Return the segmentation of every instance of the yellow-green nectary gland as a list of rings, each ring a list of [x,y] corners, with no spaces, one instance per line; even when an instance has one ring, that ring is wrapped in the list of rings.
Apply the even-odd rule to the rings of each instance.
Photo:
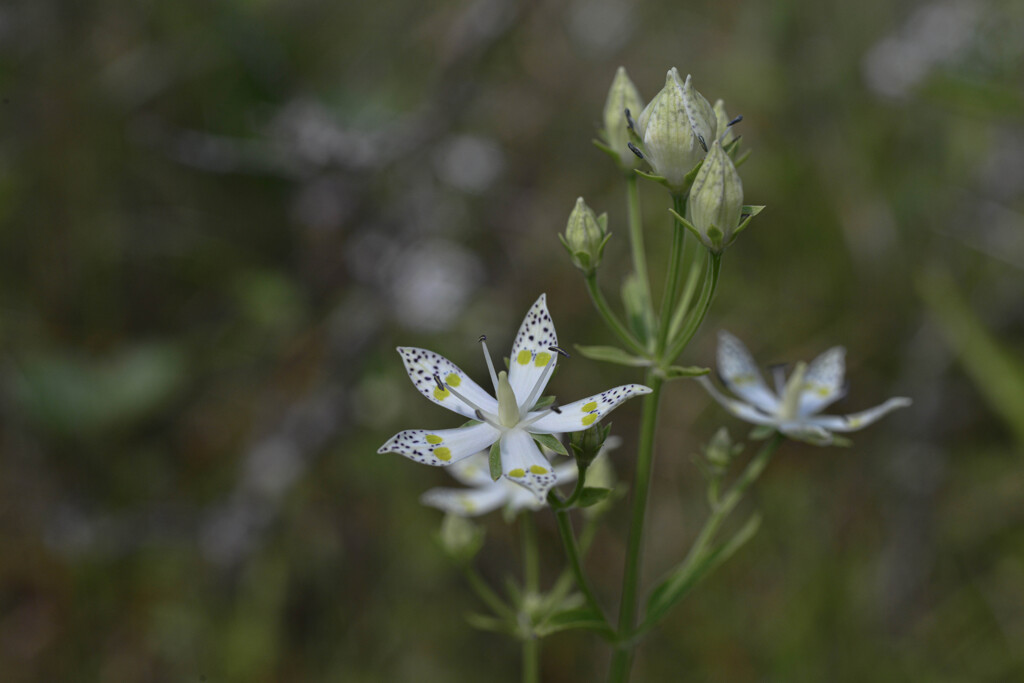
[[[437,399],[442,401],[452,394],[447,389],[443,389],[440,387],[436,387],[433,392],[436,399]]]
[[[499,419],[502,425],[506,427],[514,427],[520,421],[520,416],[516,398],[514,392],[508,379],[507,372],[501,371],[498,377],[498,387],[497,394]]]
[[[454,373],[450,373],[446,378],[446,384],[451,385],[449,386],[457,387],[461,384],[461,380],[460,376]]]
[[[452,458],[450,449],[446,447],[439,447],[435,448],[433,452],[434,456],[443,461],[448,461]]]
[[[581,407],[582,412],[591,412],[597,408],[597,401],[590,401]]]
[[[508,474],[513,477],[521,477],[525,476],[525,471],[520,468],[515,468],[517,469],[510,470]]]
[[[432,434],[426,435],[426,441],[430,444],[434,445],[439,444],[443,441],[442,437]]]
[[[530,472],[538,475],[547,474],[548,470],[542,466],[534,465],[530,467]]]
[[[535,360],[535,366],[539,367],[543,367],[547,365],[550,361],[552,357],[550,353],[544,352],[540,352],[537,356]]]
[[[532,354],[529,350],[523,349],[518,353],[517,358],[517,362],[521,365],[525,365],[529,364],[532,359]]]
[[[597,420],[598,416],[596,413],[592,413],[583,417],[581,421],[583,425],[588,426],[592,424]]]

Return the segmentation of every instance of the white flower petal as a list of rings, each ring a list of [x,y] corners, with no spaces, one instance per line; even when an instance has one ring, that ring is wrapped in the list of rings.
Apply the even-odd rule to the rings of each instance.
[[[731,399],[720,392],[706,376],[697,377],[698,382],[711,394],[713,398],[735,416],[742,420],[756,424],[767,425],[776,425],[780,421],[776,418],[766,415],[752,406],[735,399]]]
[[[420,502],[453,514],[465,517],[483,515],[504,505],[508,499],[509,492],[502,482],[490,482],[490,485],[484,487],[457,489],[459,488],[434,488],[427,491],[420,497]]]
[[[822,446],[826,446],[831,444],[833,440],[833,436],[831,432],[822,427],[804,422],[791,421],[779,425],[779,431],[792,439],[809,443],[813,445]]]
[[[378,449],[378,453],[394,453],[402,455],[423,464],[435,466],[448,466],[468,457],[481,450],[487,448],[499,438],[500,434],[498,430],[486,423],[453,429],[431,431],[425,430],[408,430],[399,432]]]
[[[585,429],[601,419],[623,402],[632,397],[650,393],[651,389],[643,385],[629,384],[613,388],[599,394],[585,398],[561,407],[558,413],[552,412],[525,427],[529,431],[535,433],[577,432]]]
[[[719,342],[717,352],[718,371],[727,388],[741,398],[767,413],[774,413],[778,411],[780,403],[779,399],[768,387],[751,354],[740,340],[722,329],[719,333]]]
[[[804,416],[816,414],[843,396],[845,392],[844,382],[845,372],[845,348],[838,346],[826,351],[820,355],[809,365],[805,376],[799,403],[798,414]]]
[[[522,406],[546,371],[548,373],[544,383],[550,378],[557,360],[558,354],[549,348],[558,344],[555,329],[546,305],[546,295],[542,294],[532,306],[523,321],[516,336],[509,359],[509,381],[521,407],[530,408],[531,406]],[[544,388],[542,385],[535,393],[539,397]]]
[[[538,500],[543,500],[549,490],[556,482],[556,476],[550,464],[542,454],[528,432],[518,428],[507,431],[501,438],[501,456],[503,473],[506,479],[530,490]]]
[[[803,420],[806,424],[814,425],[834,432],[849,432],[861,429],[876,421],[893,410],[911,405],[911,399],[904,397],[894,397],[875,407],[858,413],[842,416],[825,415],[808,417]]]
[[[556,477],[556,484],[562,484],[574,481],[578,478],[578,466],[574,460],[570,460],[559,465],[554,468],[554,472]]]
[[[447,471],[461,483],[468,486],[479,487],[494,484],[489,471],[489,451],[481,451],[452,465]]]
[[[440,355],[424,349],[412,347],[398,347],[398,351],[411,380],[419,391],[430,400],[453,411],[470,418],[476,418],[475,409],[447,390],[442,391],[434,379],[435,375],[485,412],[497,414],[497,401],[471,379],[452,362]]]

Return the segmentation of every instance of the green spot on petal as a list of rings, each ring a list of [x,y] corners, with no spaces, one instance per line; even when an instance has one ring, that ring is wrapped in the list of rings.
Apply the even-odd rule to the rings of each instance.
[[[525,471],[519,467],[508,472],[509,476],[518,478],[525,476]]]
[[[534,465],[530,467],[530,472],[534,474],[540,475],[549,473],[547,469],[541,466]]]
[[[582,422],[583,425],[588,426],[594,423],[597,419],[598,415],[594,412],[583,417]]]
[[[543,367],[547,365],[550,361],[552,357],[550,353],[544,352],[540,352],[537,356],[535,360],[535,365],[538,367]]]
[[[434,456],[443,461],[448,461],[452,458],[450,449],[446,447],[439,447],[435,448],[433,452]]]
[[[596,410],[597,406],[597,401],[592,401],[585,404],[581,407],[582,412],[590,412]]]
[[[443,439],[439,435],[430,434],[426,436],[426,441],[430,444],[435,445],[441,443]]]
[[[435,388],[433,393],[435,398],[442,401],[451,395],[448,390],[439,387]]]
[[[517,356],[517,362],[521,365],[525,365],[529,364],[532,359],[532,355],[530,351],[524,349],[519,352]]]
[[[461,383],[461,377],[454,373],[450,373],[446,378],[446,384],[454,387],[458,387]]]

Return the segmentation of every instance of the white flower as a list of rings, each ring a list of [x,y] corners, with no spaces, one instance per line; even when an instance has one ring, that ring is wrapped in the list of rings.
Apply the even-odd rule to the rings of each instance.
[[[755,424],[769,426],[789,437],[818,445],[829,445],[835,440],[833,432],[848,432],[861,429],[876,421],[892,410],[911,405],[910,398],[896,397],[866,411],[844,416],[817,414],[822,410],[845,395],[845,348],[834,347],[824,352],[809,364],[799,362],[787,380],[782,367],[774,368],[775,392],[768,387],[748,350],[737,338],[725,331],[720,331],[717,357],[719,374],[726,387],[741,400],[727,397],[706,377],[697,378],[715,399],[736,417]]]
[[[379,449],[378,453],[397,453],[421,463],[436,466],[449,466],[497,443],[500,447],[501,470],[505,478],[528,489],[541,501],[556,482],[556,475],[530,435],[582,431],[601,419],[628,398],[651,392],[648,387],[636,384],[623,385],[560,407],[533,410],[555,367],[559,351],[555,330],[546,305],[545,295],[541,295],[528,312],[516,336],[509,360],[510,369],[496,374],[484,342],[484,352],[497,398],[492,397],[452,362],[433,352],[417,348],[399,347],[398,351],[416,388],[431,401],[478,422],[464,427],[442,430],[406,430],[395,435]]]
[[[452,465],[447,469],[452,476],[470,488],[433,488],[425,492],[420,499],[422,503],[459,516],[479,516],[499,508],[505,508],[511,517],[523,510],[538,510],[545,506],[545,501],[536,497],[531,491],[505,478],[493,482],[489,473],[488,452],[481,451]],[[555,485],[575,481],[578,471],[575,461],[568,461],[554,467]]]
[[[510,518],[523,510],[538,510],[545,506],[546,502],[535,497],[530,491],[504,478],[494,482],[489,475],[488,452],[481,451],[449,467],[448,471],[455,479],[471,488],[454,488],[440,487],[427,490],[419,500],[424,504],[461,517],[478,516],[503,507]],[[613,435],[606,442],[587,471],[587,484],[597,487],[610,488],[614,487],[614,475],[607,452],[618,446],[622,440]],[[574,481],[578,478],[578,467],[575,461],[569,460],[552,468],[558,485]]]

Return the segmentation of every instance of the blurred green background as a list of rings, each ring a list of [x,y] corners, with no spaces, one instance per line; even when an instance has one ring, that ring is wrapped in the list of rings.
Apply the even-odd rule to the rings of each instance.
[[[503,355],[527,306],[546,290],[563,345],[611,343],[556,238],[578,195],[609,215],[613,237],[600,275],[612,300],[628,265],[624,188],[617,170],[591,145],[614,71],[622,63],[649,100],[675,65],[710,99],[724,98],[754,156],[742,168],[748,202],[769,207],[728,253],[713,314],[682,362],[711,365],[716,328],[730,329],[765,363],[809,359],[834,343],[848,346],[852,390],[836,410],[858,410],[898,394],[916,403],[863,433],[849,450],[787,445],[756,488],[752,504],[765,513],[760,534],[654,633],[638,653],[637,681],[1007,681],[1024,679],[1024,191],[1024,4],[1013,0],[629,2],[625,0],[374,2],[247,0],[205,2],[14,0],[0,7],[0,674],[3,681],[516,681],[519,653],[515,643],[470,629],[462,616],[479,605],[432,540],[441,514],[416,502],[422,490],[448,482],[446,473],[374,451],[395,430],[459,424],[408,386],[395,345],[435,348],[476,376],[486,372],[475,339],[484,332]],[[721,423],[745,433],[692,382],[676,382],[665,397],[645,572],[649,584],[681,557],[707,512],[693,454]],[[583,681],[603,677],[605,650],[587,634],[560,634],[544,642],[544,680]],[[605,602],[617,595],[628,507],[619,503],[588,562]],[[568,401],[641,374],[575,357],[563,365],[551,388]],[[518,566],[516,537],[495,513],[480,570],[497,584]],[[650,250],[663,254],[669,233],[666,196],[654,185],[641,187]],[[620,475],[630,474],[638,403],[615,414],[615,431],[628,440],[613,458]],[[547,580],[562,567],[552,518],[539,514]]]

